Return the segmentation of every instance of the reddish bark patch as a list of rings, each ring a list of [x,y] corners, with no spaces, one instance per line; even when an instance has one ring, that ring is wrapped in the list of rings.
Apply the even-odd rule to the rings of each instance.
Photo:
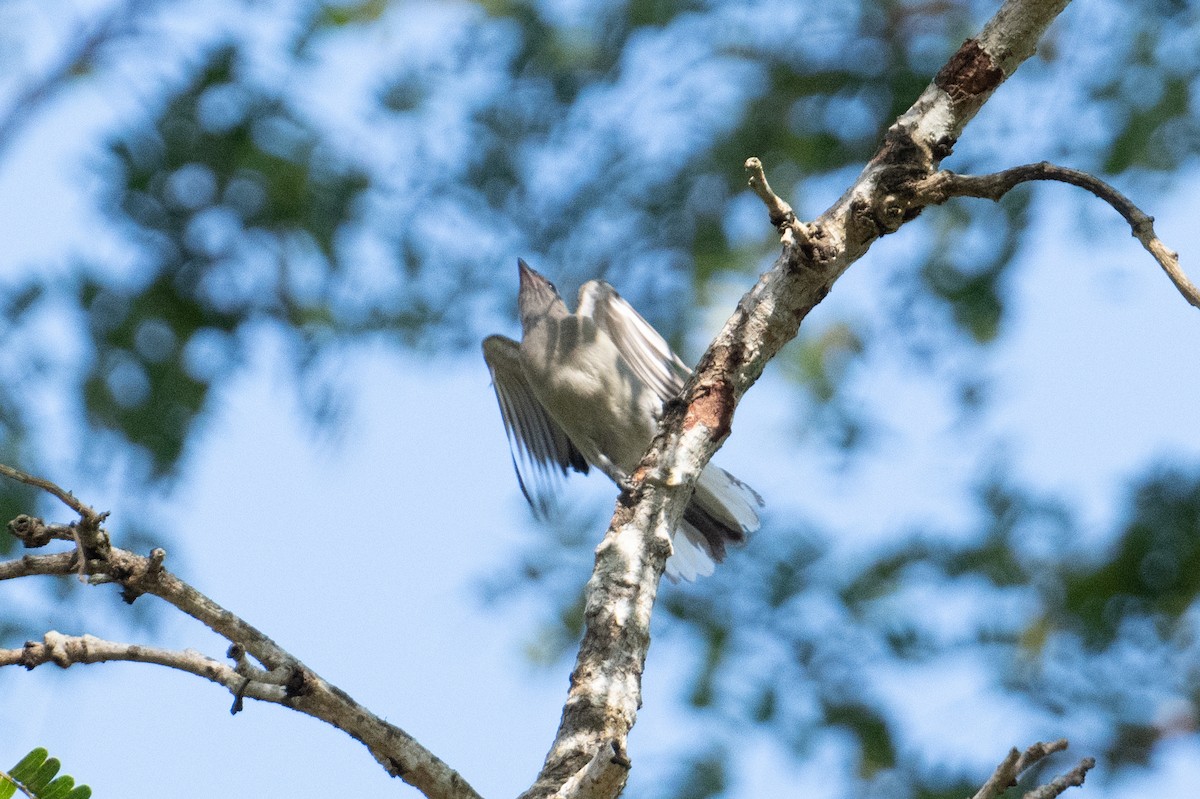
[[[698,388],[689,404],[684,418],[683,429],[688,430],[699,424],[710,430],[714,440],[721,441],[729,434],[735,404],[733,386],[726,380],[717,380]]]
[[[996,65],[992,58],[979,44],[976,39],[968,39],[937,74],[934,81],[937,86],[947,92],[956,103],[991,92],[1001,83],[1004,77],[1003,71]]]

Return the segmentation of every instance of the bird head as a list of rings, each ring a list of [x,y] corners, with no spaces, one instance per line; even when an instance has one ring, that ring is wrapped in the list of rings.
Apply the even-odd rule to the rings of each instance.
[[[522,259],[518,259],[518,263],[520,282],[518,300],[518,309],[523,329],[526,333],[539,321],[551,315],[560,316],[567,313],[565,304],[552,283],[533,269]]]

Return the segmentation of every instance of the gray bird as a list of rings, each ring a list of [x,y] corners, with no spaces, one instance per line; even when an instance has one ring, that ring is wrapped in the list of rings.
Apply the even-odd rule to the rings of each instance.
[[[585,474],[592,465],[621,485],[636,468],[656,433],[665,403],[679,394],[691,372],[664,340],[609,284],[595,279],[580,287],[577,310],[571,314],[553,284],[519,259],[520,284],[518,306],[523,333],[521,343],[496,334],[483,340],[483,353],[491,373],[521,490],[539,517],[549,514],[556,485],[571,468]],[[757,493],[721,468],[710,465],[703,472],[682,520],[682,536],[674,535],[673,552],[665,567],[669,578],[689,580],[708,575],[724,557],[728,543],[741,544],[760,524],[757,509],[763,502]]]

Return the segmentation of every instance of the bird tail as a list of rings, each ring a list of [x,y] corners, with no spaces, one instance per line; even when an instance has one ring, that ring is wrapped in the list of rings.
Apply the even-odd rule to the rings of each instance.
[[[697,577],[711,575],[716,564],[724,559],[728,545],[743,545],[749,535],[760,527],[758,510],[763,504],[761,497],[750,487],[719,467],[709,466],[701,475],[692,499],[685,511],[680,533],[674,539],[674,552],[666,565],[666,575],[673,580],[693,580]]]

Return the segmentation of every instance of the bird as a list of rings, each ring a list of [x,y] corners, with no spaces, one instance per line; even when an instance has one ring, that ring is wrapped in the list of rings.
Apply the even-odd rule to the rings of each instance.
[[[591,279],[579,289],[576,311],[570,312],[553,284],[519,258],[518,312],[522,329],[521,342],[496,334],[483,339],[482,347],[502,416],[520,489],[539,519],[551,516],[558,485],[571,470],[585,474],[594,466],[621,487],[637,467],[655,435],[666,403],[678,396],[692,373],[658,332],[607,282]],[[724,469],[709,464],[700,475],[693,495],[672,538],[673,548],[664,571],[675,582],[711,575],[731,544],[743,544],[760,525],[761,496]]]

